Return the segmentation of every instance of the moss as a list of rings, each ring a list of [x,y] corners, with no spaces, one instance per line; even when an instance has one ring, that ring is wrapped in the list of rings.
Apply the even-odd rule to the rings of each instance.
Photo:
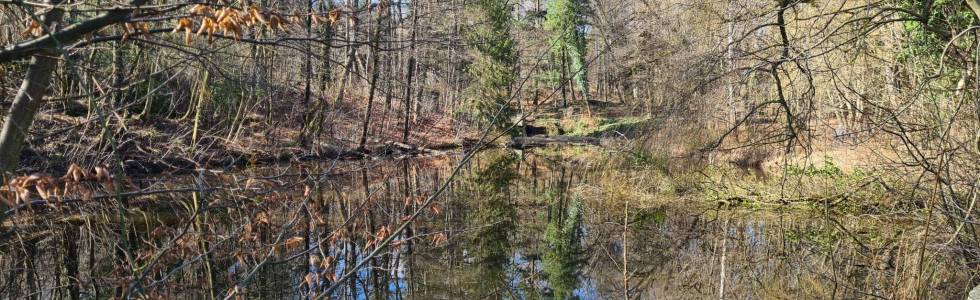
[[[667,218],[667,210],[661,207],[659,208],[642,208],[634,212],[632,216],[632,222],[630,226],[634,229],[642,229],[651,225],[660,225],[665,223]]]
[[[622,135],[632,136],[639,132],[650,124],[651,119],[642,117],[596,117],[580,116],[571,118],[540,118],[534,121],[532,125],[544,128],[548,136],[602,137],[618,137]]]
[[[641,117],[584,117],[566,118],[562,119],[546,118],[535,120],[534,125],[546,128],[548,135],[553,136],[563,135],[568,136],[584,136],[599,137],[611,134],[623,133],[629,135],[649,123],[650,119]]]
[[[628,133],[640,128],[649,122],[649,118],[633,117],[625,117],[623,118],[613,118],[601,119],[603,120],[593,133],[593,134],[600,134],[617,132],[624,133]]]

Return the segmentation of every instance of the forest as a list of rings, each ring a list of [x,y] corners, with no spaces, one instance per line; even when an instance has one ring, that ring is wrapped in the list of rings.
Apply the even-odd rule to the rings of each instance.
[[[311,0],[0,0],[0,299],[968,299],[980,297],[980,95],[980,0]]]

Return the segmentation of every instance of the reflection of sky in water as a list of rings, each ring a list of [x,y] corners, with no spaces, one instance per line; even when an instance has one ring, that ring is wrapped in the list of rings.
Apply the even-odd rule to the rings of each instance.
[[[598,289],[596,285],[591,279],[585,278],[580,283],[580,287],[573,292],[574,295],[580,299],[600,299],[600,295]]]
[[[773,255],[767,227],[782,224],[749,216],[733,217],[726,228],[718,228],[726,223],[720,221],[695,223],[697,227],[691,231],[688,216],[668,214],[667,221],[643,228],[631,229],[632,234],[642,234],[654,240],[673,239],[686,236],[685,240],[676,240],[682,249],[665,249],[665,253],[638,253],[644,246],[632,244],[629,250],[631,258],[665,255],[665,264],[693,264],[708,272],[699,276],[717,278],[722,231],[728,239],[727,281],[734,288],[745,288],[739,286],[780,272],[791,288],[799,288],[802,278],[814,272],[811,268],[821,267],[817,254],[818,249],[805,241],[786,241],[793,256],[785,258]],[[404,249],[389,253],[387,265],[379,266],[378,270],[388,297],[416,299],[428,297],[455,297],[475,293],[495,293],[499,296],[512,296],[522,299],[534,298],[551,290],[542,260],[537,253],[542,245],[515,246],[505,268],[507,290],[492,291],[471,289],[472,282],[457,283],[454,278],[438,276],[471,272],[474,263],[472,253],[465,248],[452,251],[452,247],[422,248],[410,262]],[[597,269],[594,261],[586,261],[581,270],[577,286],[571,293],[577,299],[600,299],[607,297],[620,296],[616,278],[604,278],[600,276],[616,276],[614,271]],[[355,299],[375,299],[372,273],[366,266],[357,272],[354,284],[343,284],[345,292],[335,292],[334,296],[355,294]],[[669,290],[659,291],[661,286],[672,286],[655,277],[651,281],[632,291],[632,296],[647,299],[669,297]],[[338,257],[334,273],[336,279],[343,275],[344,269],[349,263],[343,254],[350,250],[347,243],[337,243],[332,254]],[[596,247],[607,247],[616,255],[621,255],[621,240],[614,238],[603,243],[588,242],[585,256]],[[602,234],[603,227],[611,224],[590,224],[596,228],[583,227],[582,232]],[[295,287],[303,285],[303,274],[294,274],[288,279]],[[424,283],[411,284],[410,280],[422,280],[409,275],[428,274]],[[794,223],[784,230],[794,231],[812,227]],[[323,270],[316,266],[307,266],[307,271],[319,276]],[[327,280],[316,283],[321,290],[331,284]],[[419,284],[424,287],[428,286],[436,290],[419,290]],[[445,284],[450,286],[448,292],[438,288]],[[700,277],[689,277],[688,280],[705,280]],[[456,259],[447,259],[446,254],[456,256]],[[648,276],[665,276],[661,272]],[[630,282],[642,280],[634,276]],[[359,253],[357,262],[365,257]]]
[[[522,272],[531,271],[530,269],[532,265],[530,261],[526,260],[521,252],[516,252],[512,258],[512,264],[516,267],[507,269],[509,269],[508,275],[509,285],[516,294],[524,297],[528,297],[520,288],[521,283],[524,279]],[[539,268],[539,264],[534,264],[536,272]],[[537,288],[539,283],[533,283],[535,288]]]

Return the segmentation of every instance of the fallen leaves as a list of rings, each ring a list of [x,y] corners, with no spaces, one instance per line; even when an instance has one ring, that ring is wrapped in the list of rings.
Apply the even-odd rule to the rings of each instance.
[[[31,201],[33,194],[45,201],[55,204],[60,204],[60,200],[69,194],[76,194],[86,201],[91,199],[92,192],[88,187],[82,184],[86,182],[101,184],[103,188],[111,191],[114,187],[114,178],[108,168],[101,166],[97,166],[90,171],[72,163],[62,177],[55,177],[48,174],[38,173],[13,178],[0,188],[0,200],[10,206],[17,206]]]

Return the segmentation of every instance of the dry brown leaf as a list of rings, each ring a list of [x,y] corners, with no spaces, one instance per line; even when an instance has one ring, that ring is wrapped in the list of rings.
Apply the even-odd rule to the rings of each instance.
[[[338,20],[342,13],[343,12],[339,9],[334,9],[330,11],[328,15],[329,21],[331,25],[335,24]]]
[[[260,212],[256,214],[255,221],[258,223],[269,224],[269,220],[265,212]]]
[[[39,23],[35,20],[32,19],[27,22],[27,28],[23,31],[21,32],[21,36],[25,38],[33,36],[35,37],[40,36],[43,32],[42,28],[41,28]]]
[[[249,13],[252,19],[257,22],[262,24],[265,25],[269,24],[269,22],[268,18],[266,18],[265,14],[262,12],[253,4],[251,8],[249,9]]]
[[[141,33],[146,35],[150,34],[151,24],[150,24],[146,22],[140,22],[135,25],[137,29],[137,31]]]
[[[193,16],[201,16],[208,15],[212,12],[211,8],[205,5],[199,4],[198,4],[191,8],[190,15]]]
[[[434,235],[431,239],[431,245],[436,246],[441,246],[446,240],[446,235],[443,233],[439,233]]]
[[[335,260],[334,257],[330,256],[327,256],[322,260],[321,267],[326,270],[330,270],[334,267],[333,266]]]
[[[177,26],[174,28],[172,32],[176,33],[187,28],[191,28],[195,25],[194,24],[192,20],[187,18],[180,18],[177,22]]]
[[[300,236],[296,236],[286,240],[284,243],[285,248],[288,250],[293,250],[299,247],[304,245],[304,238]]]
[[[192,35],[192,29],[189,27],[183,29],[185,29],[185,44],[190,44]]]
[[[76,164],[72,163],[69,167],[63,179],[66,181],[76,182],[80,182],[84,180],[90,176],[86,170]]]
[[[94,176],[95,177],[91,180],[101,182],[108,181],[112,178],[111,173],[107,167],[102,166],[98,166],[94,168],[95,173]]]

